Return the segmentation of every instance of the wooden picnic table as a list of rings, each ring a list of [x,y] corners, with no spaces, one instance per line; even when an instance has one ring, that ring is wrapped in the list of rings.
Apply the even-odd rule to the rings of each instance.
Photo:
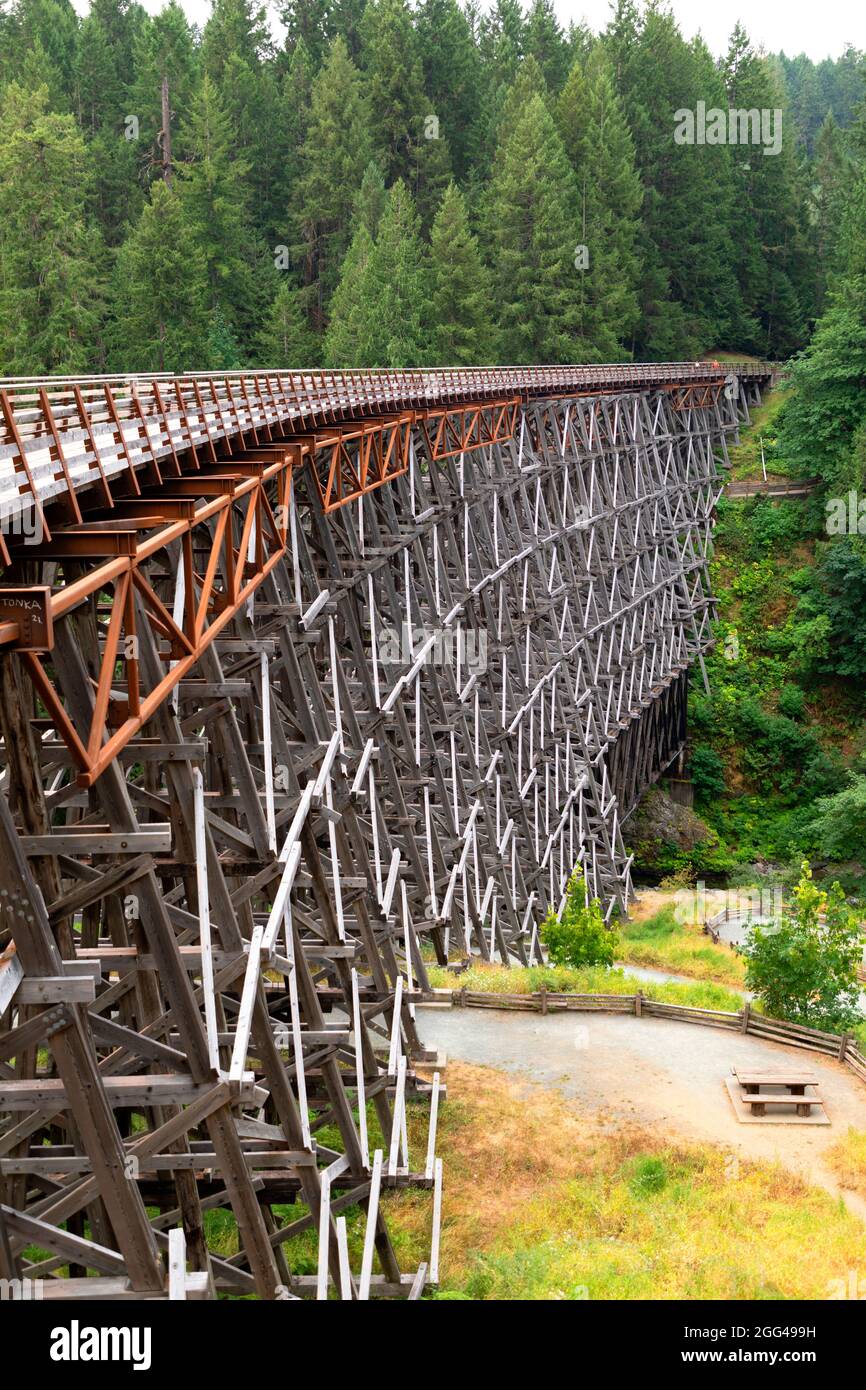
[[[823,1105],[817,1093],[818,1077],[815,1072],[801,1066],[793,1066],[786,1068],[733,1068],[733,1072],[742,1090],[742,1102],[750,1107],[753,1115],[765,1115],[767,1105],[774,1107],[796,1103],[797,1116],[809,1116],[813,1104]],[[815,1087],[815,1094],[806,1095],[806,1087]],[[773,1094],[767,1092],[767,1088],[774,1088]]]

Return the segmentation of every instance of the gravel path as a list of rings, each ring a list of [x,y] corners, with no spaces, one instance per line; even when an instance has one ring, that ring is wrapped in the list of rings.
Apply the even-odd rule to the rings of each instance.
[[[516,1073],[537,1084],[558,1089],[601,1124],[614,1127],[628,1120],[667,1135],[718,1144],[745,1158],[779,1161],[837,1195],[840,1187],[822,1161],[823,1154],[850,1126],[866,1130],[866,1087],[836,1061],[728,1031],[667,1020],[603,1014],[562,1014],[543,1017],[533,1013],[418,1007],[417,1024],[422,1039],[454,1059]],[[779,1065],[789,1059],[804,1064],[817,1073],[831,1126],[742,1125],[737,1121],[723,1079],[734,1065]],[[846,1203],[866,1219],[866,1201],[845,1191]]]

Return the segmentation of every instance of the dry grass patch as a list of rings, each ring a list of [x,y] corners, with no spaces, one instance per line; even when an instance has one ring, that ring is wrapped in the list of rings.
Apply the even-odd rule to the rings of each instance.
[[[453,1063],[448,1069],[448,1099],[441,1112],[439,1142],[445,1172],[440,1297],[499,1300],[602,1299],[824,1299],[836,1281],[862,1260],[864,1226],[840,1202],[777,1165],[747,1163],[709,1145],[686,1144],[631,1125],[611,1131],[584,1117],[557,1092],[535,1087],[490,1069]],[[405,1265],[426,1258],[429,1247],[430,1194],[407,1191],[387,1198],[389,1224]],[[423,1140],[423,1119],[419,1112],[412,1120]]]
[[[866,1132],[850,1128],[847,1133],[825,1152],[825,1161],[842,1186],[853,1191],[866,1198]]]

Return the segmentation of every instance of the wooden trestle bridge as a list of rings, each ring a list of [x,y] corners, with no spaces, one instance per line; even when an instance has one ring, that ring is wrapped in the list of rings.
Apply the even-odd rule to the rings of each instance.
[[[630,893],[623,825],[642,792],[684,748],[687,674],[711,642],[707,550],[728,440],[774,371],[770,365],[680,363],[628,366],[67,379],[0,382],[0,661],[3,771],[0,801],[0,1277],[46,1298],[204,1297],[255,1292],[264,1298],[418,1296],[437,1279],[441,1172],[434,1145],[441,1079],[415,1033],[413,1001],[427,988],[427,953],[470,952],[520,965],[538,958],[538,926],[578,861],[609,915]],[[433,1188],[430,1258],[416,1270],[398,1267],[381,1194],[410,1184]],[[407,1145],[407,1099],[429,1101],[429,1133],[415,1153]],[[235,1218],[237,1253],[210,1250],[207,1235],[220,1207]],[[318,1273],[298,1273],[295,1239],[318,1242]]]

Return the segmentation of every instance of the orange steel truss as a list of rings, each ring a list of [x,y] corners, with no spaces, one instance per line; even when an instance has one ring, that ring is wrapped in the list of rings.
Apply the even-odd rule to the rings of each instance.
[[[135,736],[285,553],[292,495],[292,467],[301,458],[297,446],[289,446],[277,458],[235,457],[224,471],[171,481],[170,487],[184,496],[120,504],[129,529],[80,533],[89,544],[91,557],[101,544],[104,552],[122,542],[123,553],[109,558],[81,578],[68,582],[49,596],[49,611],[52,624],[91,599],[109,615],[100,625],[102,639],[100,670],[94,678],[95,704],[89,730],[77,730],[56,692],[45,655],[25,648],[21,655],[51,720],[76,762],[79,786],[91,786],[118,753]],[[184,577],[184,606],[180,621],[167,611],[142,568],[162,551],[171,565],[170,546],[178,554]],[[156,636],[166,669],[162,679],[144,695],[140,670],[135,593],[141,600],[140,611]],[[44,548],[52,555],[63,554],[63,533],[57,531]],[[64,552],[74,557],[80,553],[74,544]],[[135,527],[148,531],[141,540]],[[0,632],[7,639],[10,622]],[[110,595],[110,604],[98,602]]]
[[[433,461],[452,457],[477,448],[502,442],[514,436],[520,403],[519,397],[505,401],[496,401],[463,408],[427,412],[422,423]]]

